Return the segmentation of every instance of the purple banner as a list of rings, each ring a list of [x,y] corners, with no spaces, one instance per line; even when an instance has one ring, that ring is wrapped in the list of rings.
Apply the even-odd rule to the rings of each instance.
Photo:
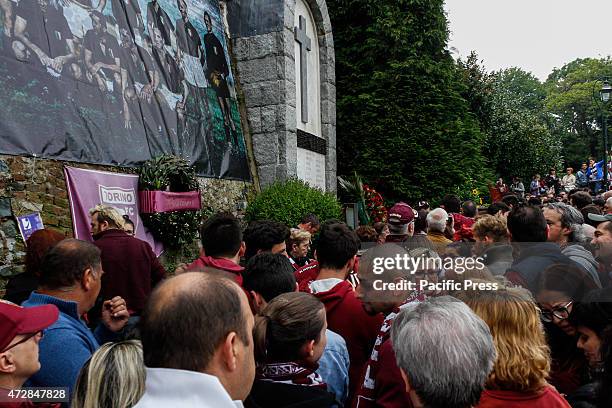
[[[139,213],[138,196],[138,176],[134,175],[99,171],[75,168],[66,166],[64,170],[65,174],[72,217],[75,238],[88,241],[93,241],[90,230],[90,221],[89,210],[99,204],[107,205],[115,207],[123,214],[127,214],[134,223],[135,227],[135,236],[140,239],[149,243],[158,257],[163,250],[162,244],[154,240],[152,234],[148,232],[142,223]]]

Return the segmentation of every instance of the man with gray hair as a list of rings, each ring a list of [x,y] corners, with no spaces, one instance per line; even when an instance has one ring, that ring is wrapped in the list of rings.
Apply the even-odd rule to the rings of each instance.
[[[445,296],[431,299],[423,303],[413,303],[406,306],[396,318],[391,330],[391,340],[401,374],[405,382],[406,391],[410,397],[413,407],[417,408],[426,407],[467,408],[476,406],[496,358],[496,351],[490,331],[486,323],[469,309],[467,305],[453,298]]]
[[[449,214],[442,208],[436,208],[428,213],[427,218],[427,238],[432,242],[436,252],[443,253],[448,244],[453,242],[445,236],[444,232],[447,226],[447,223],[450,223],[451,234],[454,234],[453,227],[453,216],[449,217]]]
[[[576,208],[564,203],[549,203],[544,207],[543,212],[545,218],[548,226],[548,242],[552,242],[559,245],[562,253],[573,261],[591,277],[597,286],[601,287],[600,280],[598,274],[598,264],[593,255],[575,239],[579,237],[580,227],[584,222],[584,218],[581,213]]]
[[[102,266],[106,274],[102,280],[101,296],[108,298],[119,296],[126,299],[131,316],[139,316],[144,307],[153,287],[165,277],[166,272],[148,243],[138,239],[126,233],[123,229],[123,217],[116,208],[102,205],[98,205],[89,211],[91,218],[91,230],[95,245],[101,250]]]

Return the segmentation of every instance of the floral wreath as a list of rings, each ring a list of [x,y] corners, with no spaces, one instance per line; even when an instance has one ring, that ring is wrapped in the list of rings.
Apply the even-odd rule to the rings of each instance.
[[[382,195],[372,188],[367,185],[363,185],[364,194],[366,209],[372,223],[380,222],[386,222],[387,218],[387,210],[384,205],[384,201]]]

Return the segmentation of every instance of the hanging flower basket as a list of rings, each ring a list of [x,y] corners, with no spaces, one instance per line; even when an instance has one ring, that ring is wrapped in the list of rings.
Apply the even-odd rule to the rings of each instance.
[[[200,216],[201,201],[198,182],[195,172],[184,159],[169,155],[165,155],[146,161],[139,170],[139,194],[141,217],[145,226],[150,230],[154,237],[170,248],[177,248],[192,243],[196,236],[201,217]]]

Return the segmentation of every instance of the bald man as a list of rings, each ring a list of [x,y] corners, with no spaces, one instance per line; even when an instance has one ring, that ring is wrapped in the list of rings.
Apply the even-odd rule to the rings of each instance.
[[[141,319],[141,334],[147,375],[145,393],[136,406],[142,408],[165,406],[181,407],[232,408],[243,406],[241,402],[249,394],[255,375],[255,368],[252,333],[254,321],[246,296],[239,286],[229,278],[212,273],[188,272],[174,277],[164,282],[155,289],[148,302]]]

